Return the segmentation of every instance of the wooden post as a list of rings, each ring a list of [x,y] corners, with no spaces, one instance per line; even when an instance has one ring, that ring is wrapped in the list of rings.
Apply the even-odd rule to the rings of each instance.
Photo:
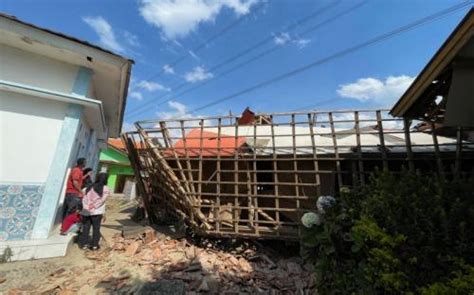
[[[221,206],[220,198],[221,190],[221,140],[222,142],[221,133],[221,129],[222,119],[218,117],[218,126],[217,145],[217,149],[216,178],[216,205],[217,209],[216,216],[216,231],[220,233],[220,228],[221,222],[220,218]]]
[[[295,114],[291,115],[292,138],[293,162],[293,170],[294,182],[296,201],[296,210],[297,220],[301,220],[301,207],[299,198],[300,192],[298,173],[298,165],[296,149],[296,127]],[[301,227],[298,227],[298,235],[301,236]]]
[[[378,134],[379,132],[380,147],[382,155],[383,166],[384,170],[388,170],[387,153],[387,152],[384,139],[384,132],[382,123],[382,119],[380,110],[377,110],[376,113],[377,122]]]
[[[458,125],[456,132],[456,150],[455,169],[455,175],[458,176],[460,175],[461,169],[461,165],[462,145],[462,127],[459,127]]]
[[[308,120],[311,139],[313,153],[314,161],[313,160],[315,178],[317,197],[321,196],[321,185],[319,167],[319,161],[316,159],[318,158],[316,145],[315,141],[314,128],[316,118],[312,118],[312,116],[310,112],[308,115]]]
[[[361,134],[360,129],[359,112],[355,110],[354,114],[355,124],[356,137],[357,151],[358,163],[359,175],[360,183],[363,185],[365,182],[364,165],[362,157],[363,157],[363,153],[362,149],[360,136]]]
[[[338,149],[336,133],[334,123],[333,117],[333,113],[329,112],[328,114],[330,123],[331,133],[333,142],[334,154],[336,158],[336,166],[337,178],[339,187],[343,186],[341,168],[340,157]]]
[[[258,208],[258,193],[257,182],[258,184],[257,177],[257,148],[256,150],[257,144],[257,124],[255,120],[254,119],[253,126],[253,137],[254,143],[253,164],[253,191],[252,195],[254,202],[253,206],[257,208]],[[256,225],[254,228],[257,235],[259,235],[259,230],[260,224],[258,223],[259,219],[259,215],[258,214],[254,214],[254,218]],[[251,210],[253,210],[252,206],[250,206]]]
[[[186,134],[184,126],[184,121],[180,119],[180,125],[183,143],[184,150],[184,154],[186,158],[186,164],[188,171],[188,179],[190,180],[189,187],[194,199],[196,198],[196,193],[194,185],[194,179],[192,173],[192,166],[190,161],[190,157],[187,146],[187,141]],[[194,220],[194,210],[191,210],[191,217],[190,215],[191,220]],[[179,161],[179,159],[176,160]]]
[[[280,206],[279,201],[280,201],[279,188],[278,166],[278,158],[275,141],[275,133],[274,128],[273,117],[274,116],[270,115],[271,127],[271,138],[272,144],[273,174],[274,180],[275,186],[274,184],[275,204],[275,208],[276,228],[278,229],[280,226],[280,214],[279,210]],[[279,232],[277,232],[277,235],[279,235]]]
[[[234,152],[234,200],[233,219],[234,232],[237,234],[239,231],[239,220],[238,222],[239,215],[238,217],[239,198],[239,164],[238,157],[239,159],[240,147],[238,146],[239,132],[239,124],[238,126],[237,121],[236,119],[235,126],[235,134],[234,141],[235,139]],[[253,219],[252,221],[252,226],[253,224]]]
[[[432,136],[434,145],[435,155],[437,166],[439,176],[444,180],[444,170],[440,152],[439,147],[436,131],[435,127],[434,122],[431,122],[431,124]]]
[[[414,172],[415,168],[414,164],[411,140],[410,128],[411,122],[412,121],[407,118],[403,118],[404,126],[405,142],[407,157],[409,167],[409,171]]]
[[[198,173],[198,188],[197,205],[199,206],[199,210],[201,210],[202,200],[202,192],[203,172],[203,144],[204,124],[204,119],[201,119],[200,122],[199,151]]]

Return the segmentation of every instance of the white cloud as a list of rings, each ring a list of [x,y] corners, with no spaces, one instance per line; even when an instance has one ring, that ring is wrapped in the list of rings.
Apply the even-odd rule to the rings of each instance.
[[[193,83],[200,81],[206,80],[211,78],[214,76],[211,72],[207,72],[203,67],[199,66],[197,66],[191,71],[186,73],[184,77],[186,81]]]
[[[274,36],[274,43],[277,45],[284,45],[290,41],[291,39],[291,37],[289,33],[284,32],[276,36]]]
[[[143,99],[143,95],[139,92],[135,91],[133,91],[129,93],[130,97],[138,100],[142,100]]]
[[[101,16],[95,17],[82,17],[83,21],[91,27],[99,36],[99,43],[104,46],[114,51],[120,52],[124,52],[125,50],[123,46],[119,44],[116,38],[113,30],[110,24]]]
[[[310,39],[304,39],[296,37],[292,37],[289,33],[285,32],[283,32],[276,35],[274,36],[273,40],[275,44],[281,46],[285,45],[289,43],[295,44],[299,49],[302,49],[306,47],[311,41]]]
[[[296,39],[292,41],[299,49],[302,49],[306,47],[311,41],[310,39]]]
[[[212,22],[222,9],[227,8],[232,9],[238,16],[247,14],[251,7],[259,0],[141,0],[139,10],[142,17],[149,23],[161,29],[165,36],[169,39],[174,39],[184,37],[197,28],[201,23]]]
[[[187,107],[183,104],[176,101],[169,101],[168,104],[170,108],[175,110],[177,114],[182,115],[186,115],[187,111]]]
[[[162,120],[179,119],[183,119],[200,118],[200,116],[196,116],[189,113],[187,106],[177,101],[170,100],[167,104],[168,104],[169,111],[161,111],[156,113],[157,116]]]
[[[126,132],[133,131],[135,130],[135,126],[131,123],[129,123],[125,121],[124,121],[122,125],[122,132]]]
[[[129,44],[135,47],[139,47],[140,45],[139,41],[137,36],[127,31],[124,31],[123,33],[124,37],[128,44]]]
[[[167,74],[175,74],[174,68],[171,66],[167,64],[166,63],[163,67],[163,71]]]
[[[156,113],[160,120],[170,120],[189,119],[200,118],[200,116],[195,116],[188,112],[187,106],[179,102],[172,100],[168,102],[169,111],[164,111]],[[176,138],[182,137],[182,133],[180,129],[181,125],[178,121],[171,121],[165,123],[168,128],[171,136]],[[183,125],[187,128],[191,128],[199,126],[199,120],[193,120],[191,121],[185,121]],[[161,128],[161,126],[157,125],[158,128]],[[189,129],[186,130],[189,131]]]
[[[399,76],[390,76],[385,79],[385,81],[374,78],[362,78],[353,83],[340,85],[337,91],[338,94],[343,97],[356,99],[360,101],[367,101],[371,100],[377,102],[390,103],[399,98],[410,85],[415,78],[405,75]]]
[[[138,83],[135,85],[139,88],[143,89],[147,91],[152,92],[159,90],[164,91],[171,91],[171,89],[160,84],[155,82],[143,80]]]

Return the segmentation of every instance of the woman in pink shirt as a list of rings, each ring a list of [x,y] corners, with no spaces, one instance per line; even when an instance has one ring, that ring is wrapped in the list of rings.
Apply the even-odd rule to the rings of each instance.
[[[83,249],[99,250],[100,230],[101,223],[105,210],[105,203],[107,198],[110,194],[110,189],[106,186],[108,177],[108,173],[99,173],[94,184],[87,189],[82,201],[83,209],[81,213],[83,225],[83,230],[81,235],[79,238],[79,246]],[[89,233],[92,224],[92,239],[90,244],[89,242]]]

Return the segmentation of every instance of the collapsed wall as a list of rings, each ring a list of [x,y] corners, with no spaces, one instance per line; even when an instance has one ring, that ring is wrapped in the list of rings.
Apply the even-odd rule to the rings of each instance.
[[[138,181],[138,187],[152,222],[163,209],[181,218],[197,233],[203,235],[248,237],[255,238],[299,239],[301,228],[301,216],[306,212],[316,210],[316,199],[322,195],[335,195],[342,186],[354,187],[365,183],[376,167],[401,173],[403,167],[425,171],[433,171],[449,177],[472,173],[474,143],[463,140],[462,135],[452,138],[414,129],[416,122],[391,117],[383,110],[258,114],[246,110],[241,117],[231,116],[136,122],[137,131],[125,133],[123,137]]]

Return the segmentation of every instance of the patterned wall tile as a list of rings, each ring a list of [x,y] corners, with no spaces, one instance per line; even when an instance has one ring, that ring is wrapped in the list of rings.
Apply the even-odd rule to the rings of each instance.
[[[36,217],[37,212],[44,192],[44,185],[40,184],[0,184],[0,241],[11,240],[26,240],[30,238]]]

